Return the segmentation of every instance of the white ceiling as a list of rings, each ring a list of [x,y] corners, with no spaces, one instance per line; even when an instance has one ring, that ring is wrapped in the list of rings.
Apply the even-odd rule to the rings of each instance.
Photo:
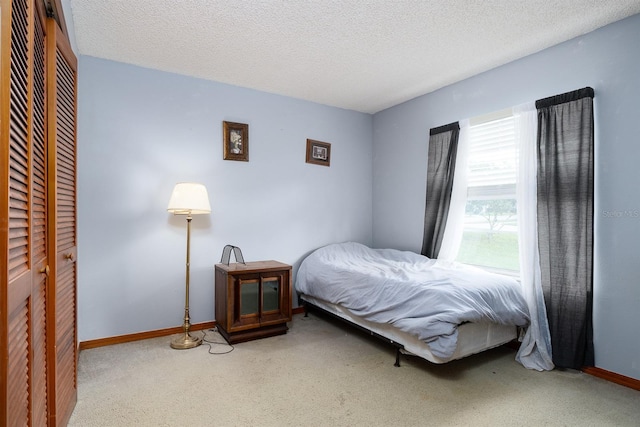
[[[373,113],[583,34],[610,23],[640,12],[640,0],[70,0],[72,15],[79,54],[92,56],[216,81],[362,112]]]

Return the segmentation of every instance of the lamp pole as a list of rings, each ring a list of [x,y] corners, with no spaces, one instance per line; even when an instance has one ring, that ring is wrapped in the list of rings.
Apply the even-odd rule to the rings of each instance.
[[[202,343],[202,339],[198,337],[194,337],[189,334],[190,327],[189,304],[189,293],[190,271],[190,233],[192,217],[190,212],[186,217],[187,223],[187,237],[186,260],[186,274],[185,297],[185,305],[183,329],[184,334],[171,342],[171,347],[175,349],[186,349],[193,348],[200,345]]]

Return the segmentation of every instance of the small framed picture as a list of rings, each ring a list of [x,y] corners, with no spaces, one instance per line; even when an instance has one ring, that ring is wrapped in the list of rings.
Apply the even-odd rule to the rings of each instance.
[[[249,147],[248,124],[237,123],[231,122],[223,121],[223,159],[225,160],[248,161]]]
[[[330,143],[307,139],[306,156],[306,162],[308,163],[326,166],[330,166],[331,147]]]

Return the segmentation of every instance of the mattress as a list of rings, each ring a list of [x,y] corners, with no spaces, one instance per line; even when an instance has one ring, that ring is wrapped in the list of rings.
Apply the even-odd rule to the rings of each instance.
[[[330,303],[311,296],[302,294],[301,299],[330,313],[342,319],[357,325],[384,337],[390,341],[395,342],[403,346],[402,353],[418,356],[436,364],[440,364],[459,359],[505,344],[517,338],[517,327],[512,325],[505,325],[493,323],[465,323],[458,326],[458,337],[456,349],[451,356],[445,359],[434,355],[429,348],[428,344],[409,334],[396,328],[390,324],[383,324],[372,322],[355,315],[339,305]]]
[[[432,360],[448,361],[495,344],[505,342],[500,337],[494,343],[494,335],[502,336],[494,330],[514,330],[527,326],[529,321],[528,310],[520,285],[514,278],[493,273],[467,265],[428,258],[412,252],[389,249],[372,249],[353,241],[319,248],[305,258],[299,267],[295,286],[298,294],[332,304],[374,328],[392,328],[425,343]],[[486,330],[474,335],[469,348],[458,346],[458,334],[468,329]],[[408,344],[406,348],[413,347],[417,353],[422,346]],[[460,327],[469,324],[486,325]],[[506,329],[496,325],[509,325]],[[486,339],[475,337],[482,334]]]

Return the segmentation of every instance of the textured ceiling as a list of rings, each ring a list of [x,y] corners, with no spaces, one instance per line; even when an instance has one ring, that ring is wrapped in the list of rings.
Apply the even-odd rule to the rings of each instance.
[[[640,0],[253,0],[70,0],[78,49],[81,54],[197,77],[358,111],[373,113],[588,32],[612,22],[640,12]]]

